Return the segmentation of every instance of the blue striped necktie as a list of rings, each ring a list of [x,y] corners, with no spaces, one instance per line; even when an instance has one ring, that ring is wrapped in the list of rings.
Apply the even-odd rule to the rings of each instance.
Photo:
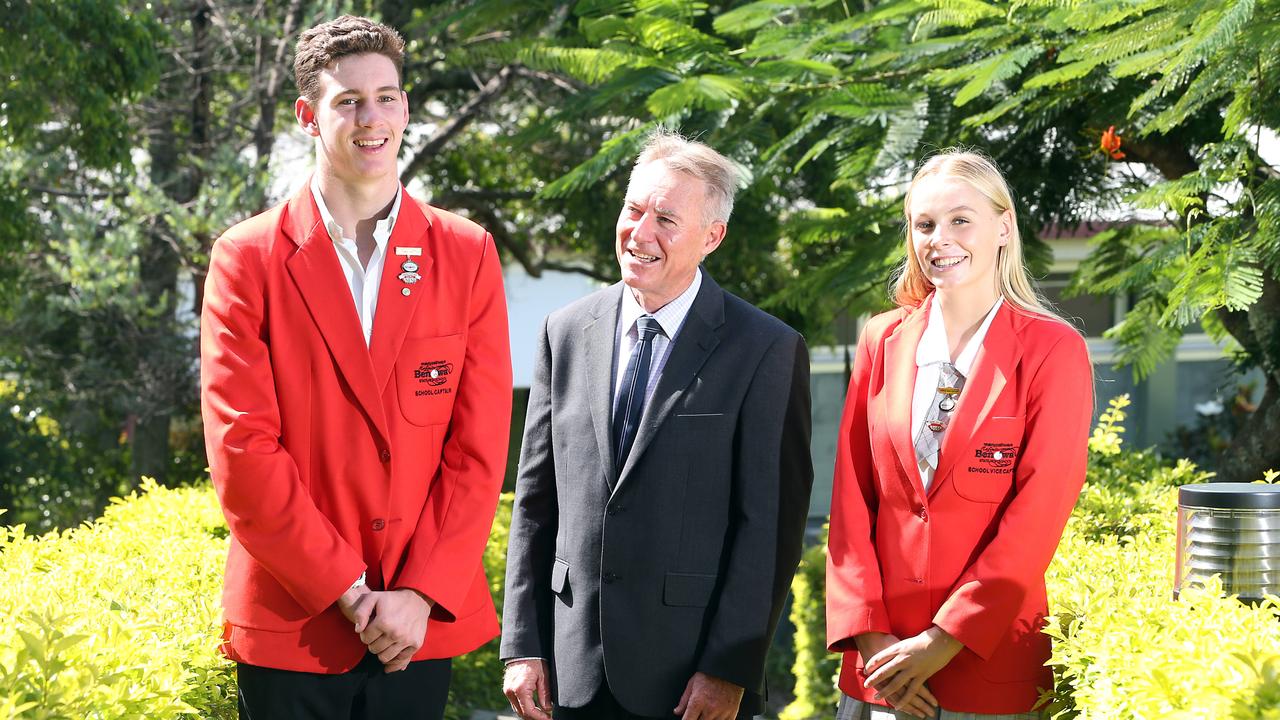
[[[635,437],[643,413],[651,366],[653,339],[663,330],[655,317],[644,314],[636,320],[638,340],[633,349],[621,382],[618,401],[613,417],[613,437],[616,443],[615,471],[619,473],[624,466]]]

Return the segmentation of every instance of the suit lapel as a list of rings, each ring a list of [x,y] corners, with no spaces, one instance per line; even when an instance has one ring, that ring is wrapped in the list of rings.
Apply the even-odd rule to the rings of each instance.
[[[384,439],[389,437],[387,423],[368,350],[351,294],[330,236],[324,227],[313,199],[309,181],[289,203],[287,220],[282,225],[283,232],[298,246],[298,250],[286,261],[286,266],[341,375],[345,380],[355,399]]]
[[[968,450],[978,429],[986,419],[1008,380],[1012,377],[1020,358],[1021,350],[1013,325],[1013,314],[1006,301],[999,309],[985,337],[972,369],[972,377],[966,381],[955,411],[955,417],[943,438],[937,471],[930,489],[930,495],[944,482],[949,480],[949,476],[961,454]]]
[[[384,392],[407,332],[410,321],[421,298],[431,286],[433,258],[429,254],[431,222],[403,188],[399,214],[386,248],[373,329],[369,348],[379,395]],[[399,278],[402,262],[411,259],[419,266],[417,272],[423,278],[415,284],[404,283]],[[397,256],[395,251],[397,247],[410,247],[422,250],[422,255],[410,257]],[[402,293],[403,288],[409,288],[412,292],[407,296]]]
[[[887,340],[884,347],[885,387],[886,398],[882,405],[882,422],[888,430],[892,444],[904,472],[906,491],[923,498],[924,492],[917,468],[918,466],[911,429],[912,419],[912,404],[917,373],[916,354],[919,342],[927,325],[930,304],[927,298],[917,311],[911,312]]]
[[[617,319],[621,301],[622,283],[612,287],[591,310],[592,317],[583,327],[583,345],[586,357],[586,375],[587,401],[590,408],[601,464],[608,478],[612,479],[614,464],[614,452],[611,435],[612,422],[613,358],[615,352]]]
[[[691,308],[675,340],[652,397],[644,413],[633,445],[618,478],[614,492],[626,482],[632,469],[646,450],[659,429],[679,402],[684,392],[720,341],[716,331],[724,324],[724,293],[704,271],[701,286]]]

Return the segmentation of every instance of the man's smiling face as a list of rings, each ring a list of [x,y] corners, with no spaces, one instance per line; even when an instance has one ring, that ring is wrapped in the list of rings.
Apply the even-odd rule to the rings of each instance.
[[[385,56],[374,52],[341,57],[319,74],[320,96],[313,101],[303,98],[298,101],[296,109],[299,122],[308,133],[318,138],[317,171],[348,186],[382,182],[398,176],[397,157],[403,134],[408,122],[407,96],[400,88],[399,76],[393,62]]]
[[[617,253],[623,282],[634,292],[641,305],[651,312],[667,304],[689,287],[703,258],[718,247],[725,234],[725,223],[719,220],[707,221],[707,193],[705,183],[689,174],[674,170],[660,159],[634,167],[623,206],[616,225]]]

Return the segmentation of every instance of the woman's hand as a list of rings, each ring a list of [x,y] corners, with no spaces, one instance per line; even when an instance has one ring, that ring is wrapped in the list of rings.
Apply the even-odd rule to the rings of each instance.
[[[918,693],[910,697],[906,695],[905,689],[893,696],[885,696],[886,701],[897,710],[923,718],[933,717],[937,708],[937,702],[927,688],[922,686]],[[853,638],[863,661],[865,679],[871,659],[886,649],[901,642],[899,638],[891,634],[876,632],[868,632]]]
[[[963,647],[962,643],[935,625],[919,635],[899,641],[881,650],[865,662],[866,686],[873,688],[879,697],[888,699],[896,709],[929,718],[938,705],[925,686],[925,681],[947,664]]]

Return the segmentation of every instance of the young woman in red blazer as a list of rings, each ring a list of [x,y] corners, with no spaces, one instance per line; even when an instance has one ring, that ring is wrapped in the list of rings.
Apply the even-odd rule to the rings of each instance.
[[[1051,687],[1050,639],[1041,632],[1047,610],[1044,575],[1085,478],[1087,436],[1093,407],[1091,363],[1082,336],[1041,302],[1026,272],[1012,199],[998,168],[979,154],[951,150],[932,157],[917,173],[906,196],[907,253],[894,289],[898,308],[870,319],[860,338],[841,425],[834,478],[827,575],[827,620],[829,649],[843,653],[839,720],[867,720],[911,716],[957,720],[983,716],[1030,717],[1042,689]]]

